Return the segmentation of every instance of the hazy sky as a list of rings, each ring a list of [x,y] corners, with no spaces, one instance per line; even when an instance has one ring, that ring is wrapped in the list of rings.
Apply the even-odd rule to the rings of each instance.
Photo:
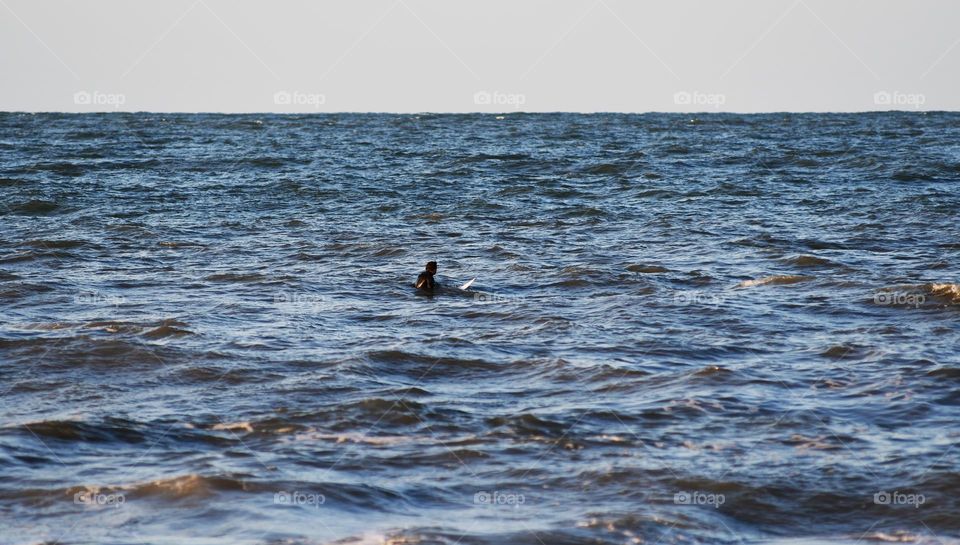
[[[319,0],[0,0],[0,110],[51,111],[125,110],[262,112],[267,111],[732,111],[853,111],[890,109],[960,110],[960,1],[947,0]]]

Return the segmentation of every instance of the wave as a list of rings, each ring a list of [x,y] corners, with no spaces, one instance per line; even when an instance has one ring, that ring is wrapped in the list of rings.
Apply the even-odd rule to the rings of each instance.
[[[282,380],[286,376],[276,371],[260,367],[250,368],[226,368],[207,365],[197,362],[192,366],[183,368],[178,375],[182,380],[201,384],[214,383],[220,383],[226,385],[234,385],[264,383]],[[206,359],[227,359],[226,355],[216,352],[207,352],[202,356]]]
[[[391,490],[375,486],[360,484],[295,481],[267,481],[245,473],[228,473],[209,475],[189,473],[133,483],[105,484],[84,484],[55,489],[24,489],[12,491],[0,491],[0,499],[25,501],[32,505],[55,502],[61,499],[73,500],[78,497],[99,495],[121,497],[123,502],[139,500],[147,500],[176,502],[206,499],[219,494],[233,494],[258,495],[266,506],[274,504],[276,495],[298,491],[307,491],[324,497],[323,502],[335,503],[338,507],[355,506],[365,509],[383,508],[396,502],[406,503],[403,496]]]
[[[952,304],[960,304],[960,284],[950,283],[927,283],[925,284],[907,284],[891,286],[878,290],[878,293],[887,293],[908,294],[925,295],[940,299]],[[879,300],[875,297],[875,301],[879,304],[893,304],[882,298]],[[908,299],[905,304],[914,305],[914,299]]]
[[[919,543],[923,540],[922,536],[903,530],[890,532],[870,532],[861,536],[858,540],[875,541],[887,543]]]
[[[948,299],[951,303],[960,304],[960,284],[943,283],[941,284],[931,284],[924,286],[928,288],[930,294]]]
[[[894,172],[891,176],[892,180],[909,182],[912,181],[931,181],[936,179],[935,175],[931,173],[917,170],[900,169]]]
[[[264,505],[274,505],[277,495],[288,494],[295,491],[312,494],[324,498],[318,503],[325,503],[342,508],[375,509],[379,511],[402,511],[411,503],[405,496],[390,489],[369,484],[360,484],[279,480],[265,481],[251,474],[231,473],[212,475],[189,473],[150,481],[127,484],[107,485],[80,485],[63,489],[59,495],[70,497],[93,494],[122,494],[126,501],[148,500],[178,502],[209,498],[221,494],[241,494],[258,496]],[[34,496],[50,496],[49,491],[32,491]],[[435,496],[429,500],[440,501],[441,497]]]
[[[146,338],[157,339],[171,337],[178,337],[188,335],[193,335],[194,333],[188,330],[178,328],[172,325],[165,324],[148,331],[143,334]]]
[[[820,352],[820,356],[830,359],[844,360],[861,359],[875,353],[874,351],[870,350],[866,347],[852,344],[838,344],[830,347]]]
[[[411,363],[425,365],[431,368],[437,368],[438,370],[465,369],[492,370],[501,367],[498,363],[482,359],[470,359],[450,357],[437,357],[398,350],[378,350],[367,353],[367,359],[373,363],[394,365]]]
[[[677,197],[681,194],[675,191],[660,189],[646,189],[637,192],[635,196],[639,198],[655,198],[672,199]],[[646,177],[650,177],[650,175],[645,175]]]
[[[299,417],[295,415],[291,417],[275,417],[252,421],[220,422],[211,425],[189,424],[190,429],[201,429],[210,431],[227,432],[231,437],[238,434],[283,435],[304,432],[307,428],[303,425],[292,421]]]
[[[25,246],[44,249],[64,249],[87,248],[99,248],[99,246],[89,241],[83,240],[73,240],[69,239],[57,240],[35,239],[26,241],[22,244]]]
[[[524,161],[530,160],[532,157],[527,154],[478,154],[457,159],[452,163],[456,165],[461,164],[467,164],[483,162],[494,162],[505,161],[509,162]]]
[[[160,247],[177,248],[207,248],[207,245],[200,243],[188,241],[161,241],[157,243]]]
[[[725,367],[716,365],[709,365],[692,372],[690,376],[699,377],[727,376],[733,374],[733,371]]]
[[[220,423],[209,428],[215,431],[219,431],[223,430],[228,431],[242,431],[248,433],[253,433],[253,426],[250,422],[242,421],[244,422],[224,423]]]
[[[157,480],[147,483],[130,487],[132,496],[158,496],[173,499],[193,497],[205,497],[211,495],[215,492],[232,491],[245,491],[249,489],[245,481],[237,478],[220,476],[209,477],[194,474]]]
[[[265,157],[259,157],[245,158],[241,162],[255,167],[274,168],[278,168],[290,165],[308,165],[313,161],[310,159],[291,157],[263,156]]]
[[[146,170],[158,167],[163,166],[162,162],[156,159],[145,159],[141,160],[128,160],[118,161],[114,160],[100,161],[90,165],[97,170],[111,171],[124,170]]]
[[[595,284],[587,279],[569,279],[567,280],[563,280],[549,284],[548,283],[547,287],[567,288],[581,288],[590,286]]]
[[[441,442],[434,438],[426,438],[413,435],[381,435],[367,434],[356,432],[330,433],[315,431],[307,431],[293,435],[292,440],[313,442],[318,441],[331,442],[337,444],[360,444],[380,447],[409,444],[414,444],[421,447]]]
[[[799,255],[794,257],[785,258],[781,260],[783,263],[797,267],[804,268],[831,267],[841,267],[842,265],[826,258],[810,255]]]
[[[74,419],[43,420],[12,425],[5,428],[21,435],[27,441],[41,440],[44,445],[52,445],[56,442],[69,443],[71,449],[80,450],[91,448],[102,450],[103,445],[149,445],[162,448],[174,445],[178,448],[189,446],[194,449],[198,445],[215,448],[240,444],[239,438],[225,427],[215,430],[213,425],[200,426],[189,423],[180,424],[167,421],[158,422],[138,421],[117,417],[105,417],[96,420]],[[280,433],[274,430],[269,433]]]
[[[43,251],[31,250],[25,250],[0,257],[0,263],[13,263],[26,262],[43,259],[52,259],[62,261],[73,259],[74,255],[66,251],[54,250]]]
[[[637,165],[631,162],[632,163],[602,163],[589,166],[581,170],[584,174],[603,175],[617,175],[626,173]]]
[[[648,274],[667,273],[671,271],[664,267],[656,265],[650,265],[635,264],[625,267],[628,271],[636,273]]]
[[[76,177],[84,174],[85,170],[83,165],[70,162],[41,162],[29,167],[29,170],[34,171],[44,171],[68,177]]]
[[[110,133],[102,131],[81,130],[75,132],[69,133],[63,137],[65,140],[80,141],[95,140],[111,136]]]
[[[743,288],[770,285],[789,285],[809,281],[815,278],[811,276],[797,275],[775,275],[757,279],[753,279],[740,282],[737,286],[739,288]]]
[[[523,437],[537,439],[562,439],[567,436],[571,424],[562,422],[549,420],[542,418],[530,413],[526,413],[505,417],[493,417],[486,420],[487,424],[493,428],[496,434],[496,427],[509,431],[508,436],[513,437]]]
[[[909,543],[915,545],[955,545],[960,544],[960,539],[943,535],[933,536],[901,529],[890,529],[892,530],[880,531],[872,530],[865,533],[859,532],[848,534],[835,534],[766,539],[757,542],[761,545],[812,545],[817,544],[832,545],[856,545],[860,543]]]
[[[53,201],[41,200],[31,200],[26,202],[10,206],[9,208],[12,213],[16,215],[39,216],[50,214],[60,209],[61,205]]]
[[[229,120],[221,125],[222,128],[227,129],[246,129],[263,130],[267,127],[264,124],[263,120],[257,119],[248,119],[238,118],[240,119],[229,118]]]
[[[559,272],[562,279],[550,285],[561,287],[581,287],[591,285],[612,285],[619,281],[623,273],[615,274],[600,268],[583,265],[571,265],[562,268]]]
[[[206,476],[196,474],[188,474],[179,476],[132,484],[112,485],[85,485],[70,487],[64,491],[64,495],[71,496],[83,494],[121,494],[128,499],[139,499],[148,498],[172,500],[178,500],[209,497],[220,492],[266,491],[275,488],[249,481],[250,475],[232,475]]]
[[[153,322],[141,322],[106,320],[87,322],[82,327],[88,329],[96,329],[115,334],[140,334],[148,338],[161,338],[172,336],[190,335],[194,333],[185,329],[190,324],[171,318]],[[107,299],[106,305],[111,301]]]
[[[595,220],[609,215],[608,211],[595,207],[586,205],[570,206],[563,211],[561,217],[568,218],[590,218]]]
[[[216,282],[238,282],[242,283],[253,282],[259,282],[266,279],[265,275],[258,273],[218,273],[206,277],[205,280]]]
[[[678,144],[672,144],[662,148],[660,150],[669,155],[686,155],[692,153],[692,149],[686,146]]]
[[[143,426],[136,422],[122,418],[108,417],[96,423],[79,420],[47,420],[22,424],[13,427],[34,436],[50,439],[75,442],[112,443],[116,442],[125,443],[142,443],[146,441],[147,433]]]
[[[22,282],[14,286],[0,289],[0,299],[7,299],[14,300],[26,298],[31,296],[55,291],[55,288],[47,285]],[[1,276],[0,280],[4,280]],[[4,261],[2,258],[0,262]]]

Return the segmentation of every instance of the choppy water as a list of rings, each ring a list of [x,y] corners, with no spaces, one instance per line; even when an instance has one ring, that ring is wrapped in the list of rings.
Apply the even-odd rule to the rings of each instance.
[[[891,113],[848,115],[420,115],[241,116],[124,114],[70,115],[0,114],[0,543],[387,543],[457,544],[800,543],[874,541],[958,542],[960,531],[959,207],[960,115]],[[428,259],[436,259],[448,287],[478,275],[473,293],[415,294],[410,285]]]

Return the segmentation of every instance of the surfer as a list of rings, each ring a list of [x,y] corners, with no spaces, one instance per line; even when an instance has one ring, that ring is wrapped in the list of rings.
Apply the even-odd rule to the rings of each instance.
[[[437,262],[433,261],[426,262],[425,270],[419,274],[415,286],[418,289],[423,289],[429,291],[431,291],[440,286],[435,282],[434,276],[437,271]]]

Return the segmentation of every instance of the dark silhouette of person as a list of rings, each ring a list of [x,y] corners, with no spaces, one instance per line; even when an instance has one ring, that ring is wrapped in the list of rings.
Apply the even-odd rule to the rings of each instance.
[[[439,287],[439,285],[434,278],[437,271],[437,262],[431,261],[426,263],[425,270],[419,274],[415,286],[417,289],[421,289],[431,291]]]

